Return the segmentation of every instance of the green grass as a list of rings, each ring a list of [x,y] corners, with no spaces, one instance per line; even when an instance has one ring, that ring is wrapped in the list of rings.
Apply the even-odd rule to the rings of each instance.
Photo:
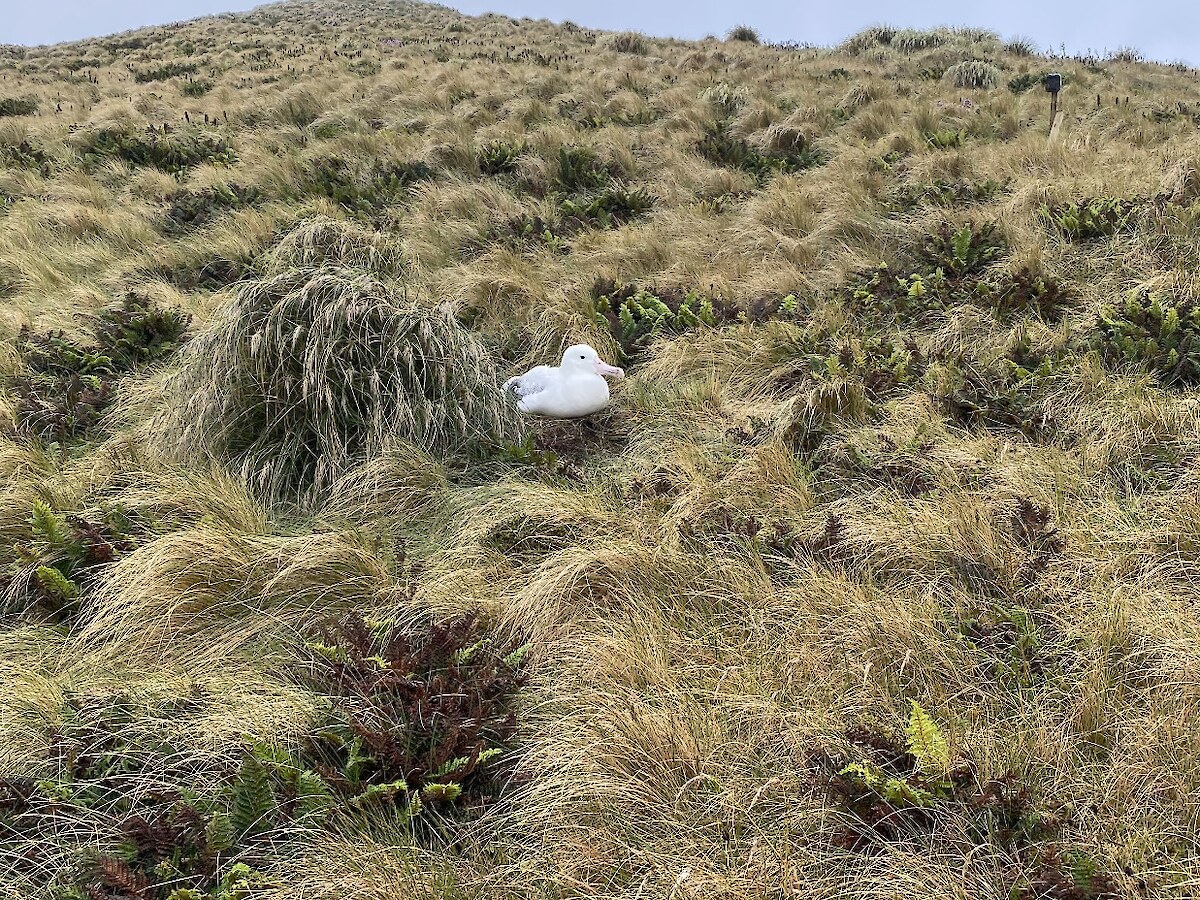
[[[573,898],[1183,898],[1200,876],[1193,797],[1200,786],[1200,727],[1194,714],[1200,549],[1197,311],[1200,227],[1192,73],[1137,56],[1054,58],[981,29],[872,27],[833,49],[766,45],[750,25],[697,43],[404,3],[300,2],[55,47],[0,50],[0,785],[0,900],[209,900]],[[626,371],[605,411],[581,421],[520,420],[499,384],[583,341]],[[1048,139],[1042,73],[1061,71],[1068,115]]]

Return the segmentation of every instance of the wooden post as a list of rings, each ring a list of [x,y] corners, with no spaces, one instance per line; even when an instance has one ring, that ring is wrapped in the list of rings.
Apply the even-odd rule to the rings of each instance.
[[[1048,73],[1044,79],[1044,86],[1046,91],[1050,93],[1051,101],[1049,127],[1049,134],[1053,136],[1058,114],[1058,96],[1062,83],[1062,76],[1058,73]]]

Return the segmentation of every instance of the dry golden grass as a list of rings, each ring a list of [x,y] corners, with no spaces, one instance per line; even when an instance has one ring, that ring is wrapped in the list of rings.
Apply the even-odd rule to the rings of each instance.
[[[320,699],[280,675],[313,625],[343,610],[400,617],[480,611],[495,630],[532,641],[531,680],[521,698],[518,764],[500,802],[480,819],[417,836],[396,818],[346,814],[319,831],[279,837],[254,897],[292,898],[1010,898],[1033,878],[1050,843],[1109,872],[1121,897],[1184,898],[1200,885],[1200,467],[1200,395],[1135,365],[1115,366],[1077,343],[1111,300],[1136,287],[1200,300],[1196,72],[1142,62],[1044,58],[970,31],[863,33],[836,49],[789,49],[736,41],[678,42],[402,3],[297,2],[58,47],[0,52],[0,95],[37,99],[38,115],[0,119],[0,371],[20,375],[19,330],[86,332],[83,320],[133,287],[194,314],[192,350],[164,367],[124,379],[103,440],[51,448],[17,435],[15,393],[0,403],[0,557],[17,572],[5,591],[0,656],[0,778],[53,777],[48,751],[71,697],[126,697],[140,710],[128,734],[166,734],[201,792],[216,790],[231,750],[252,739],[295,748],[320,715]],[[565,477],[513,461],[467,457],[394,414],[321,473],[321,491],[292,506],[267,487],[288,481],[269,443],[242,457],[210,444],[240,401],[222,377],[271,367],[236,312],[277,280],[332,269],[366,296],[419,312],[447,303],[477,349],[450,355],[517,371],[584,339],[612,357],[621,343],[592,313],[592,285],[602,278],[741,304],[793,296],[800,314],[655,335],[596,424],[598,445],[568,430]],[[855,815],[825,788],[813,754],[848,749],[849,728],[901,735],[911,699],[927,710],[980,785],[1009,773],[1059,829],[1029,845],[979,837],[968,807],[942,803],[925,828],[876,835],[871,853],[846,850],[838,835]],[[850,300],[862,272],[887,262],[906,275],[915,249],[940,226],[995,221],[1009,248],[988,272],[1050,274],[1071,292],[1057,319],[962,302],[924,318],[865,325]],[[93,517],[117,504],[151,525],[133,550],[103,570],[68,627],[17,603],[32,576],[12,546],[29,540],[33,504]],[[653,196],[650,212],[619,227],[570,233],[569,250],[504,235],[518,216],[558,217],[561,148],[588,147],[616,183]],[[84,836],[56,833],[31,869],[29,839],[13,832],[0,804],[0,897],[64,898],[85,848],[113,842],[99,818]],[[970,369],[995,382],[1022,348],[1056,361],[1030,383],[1026,414],[1046,427],[963,422],[942,403]],[[874,336],[912,339],[929,371],[875,398],[860,372],[813,373],[813,360]],[[1089,243],[1067,241],[1038,214],[1044,203],[1160,195],[1170,200],[1127,232]],[[133,137],[220,136],[234,151],[177,171],[84,155],[105,128]],[[695,145],[718,118],[760,153],[819,150],[824,164],[762,178],[705,160]],[[233,186],[258,193],[174,232],[164,223],[177,194]],[[1009,79],[1054,68],[1066,74],[1065,121],[1050,143],[1042,86],[1014,95]],[[1022,500],[1044,509],[1061,545],[1044,560],[1013,520]],[[940,74],[974,58],[1000,67],[998,88],[957,89]],[[463,434],[502,419],[486,376],[471,387]],[[478,154],[495,142],[521,146],[508,172],[482,175]],[[326,390],[341,358],[331,340],[306,390]],[[132,71],[193,62],[194,75],[137,83]],[[991,183],[997,191],[941,204],[928,191]],[[328,416],[312,432],[331,447],[342,433]],[[961,131],[959,146],[932,147],[929,135]],[[381,366],[398,365],[399,345],[377,348]]]

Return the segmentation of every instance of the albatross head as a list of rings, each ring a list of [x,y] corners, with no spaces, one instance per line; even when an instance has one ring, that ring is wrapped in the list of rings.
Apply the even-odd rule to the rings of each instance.
[[[608,364],[601,360],[596,350],[589,345],[574,345],[565,351],[561,365],[562,370],[592,372],[602,376],[611,375],[619,378],[624,376],[623,369]]]

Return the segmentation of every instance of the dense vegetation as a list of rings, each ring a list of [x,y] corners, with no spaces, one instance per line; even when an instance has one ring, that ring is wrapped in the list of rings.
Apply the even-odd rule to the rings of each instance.
[[[47,48],[0,47],[0,692],[0,900],[244,900],[248,898],[1017,898],[1027,900],[1188,897],[1200,876],[1200,678],[1200,107],[1197,72],[1138,56],[1053,58],[980,29],[869,29],[830,49],[766,43],[750,24],[691,44],[395,1],[296,0],[250,12]],[[609,409],[583,422],[520,422],[497,389],[504,378],[584,340],[627,369]],[[1065,119],[1049,139],[1042,76],[1063,73]]]

